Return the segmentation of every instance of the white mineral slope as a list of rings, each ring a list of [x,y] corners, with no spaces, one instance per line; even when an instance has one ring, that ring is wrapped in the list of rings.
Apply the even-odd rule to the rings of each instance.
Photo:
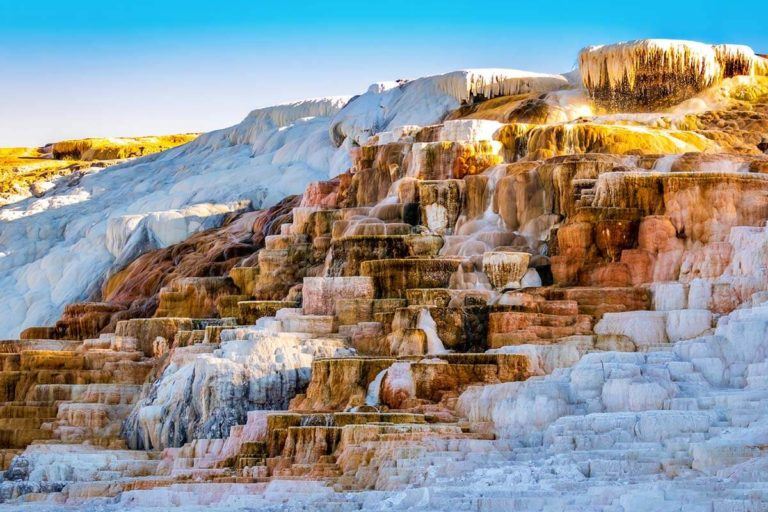
[[[237,126],[205,134],[186,145],[84,176],[78,180],[67,180],[41,198],[32,198],[0,209],[0,315],[4,320],[0,328],[0,339],[16,336],[24,327],[49,324],[57,318],[65,304],[85,299],[98,284],[111,266],[124,264],[143,251],[179,242],[194,232],[218,225],[226,212],[243,208],[249,201],[254,208],[270,206],[289,194],[301,193],[309,182],[328,177],[333,165],[345,166],[346,151],[335,148],[328,136],[329,117],[340,110],[348,98],[326,98],[255,110]]]
[[[488,99],[499,96],[538,92],[544,93],[568,87],[570,82],[562,75],[550,75],[510,69],[470,69],[403,82],[388,82],[373,84],[366,93],[352,99],[346,107],[333,118],[331,125],[332,136],[339,145],[346,139],[351,139],[358,143],[364,143],[370,136],[383,131],[391,131],[399,127],[411,125],[429,125],[438,123],[451,111],[475,97]]]
[[[212,346],[206,353],[202,345],[178,348],[172,353],[170,363],[145,397],[140,400],[124,424],[123,433],[131,448],[144,449],[160,449],[180,446],[195,439],[214,438],[226,438],[232,426],[246,423],[247,411],[260,410],[284,410],[295,395],[305,390],[311,376],[311,365],[314,357],[329,357],[350,355],[340,339],[315,337],[298,333],[273,333],[261,328],[248,327],[222,331],[222,346],[214,350]]]

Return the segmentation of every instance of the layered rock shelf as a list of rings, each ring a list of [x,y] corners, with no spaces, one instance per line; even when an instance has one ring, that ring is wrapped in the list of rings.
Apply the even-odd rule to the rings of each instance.
[[[766,431],[768,420],[768,158],[758,146],[768,127],[768,61],[745,47],[666,41],[639,41],[585,49],[579,56],[580,79],[497,70],[462,72],[373,89],[343,105],[320,103],[260,113],[229,135],[238,140],[286,120],[328,124],[321,135],[335,144],[337,172],[266,209],[239,208],[223,215],[218,225],[157,248],[117,237],[121,250],[85,302],[70,303],[52,325],[27,327],[17,339],[0,342],[0,463],[0,502],[29,510],[100,506],[106,510],[199,507],[221,510],[389,510],[395,508],[475,510],[762,510],[768,507]],[[416,114],[437,95],[453,106],[429,116]],[[173,230],[164,224],[152,237],[172,240]],[[673,109],[687,101],[686,116]],[[390,107],[392,119],[377,118]]]

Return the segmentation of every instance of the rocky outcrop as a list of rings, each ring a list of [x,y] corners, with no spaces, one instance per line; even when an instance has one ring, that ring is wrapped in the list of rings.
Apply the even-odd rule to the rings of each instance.
[[[102,160],[116,160],[143,156],[163,151],[194,140],[199,134],[182,134],[178,135],[135,137],[126,137],[103,139],[96,138],[60,141],[45,147],[52,153],[54,159],[65,160],[81,160],[85,161]]]
[[[345,410],[364,405],[384,406],[394,409],[416,408],[424,403],[438,403],[451,396],[456,397],[462,390],[471,385],[524,380],[530,375],[527,357],[518,355],[504,354],[441,354],[429,358],[397,361],[391,358],[374,358],[328,359],[316,360],[313,364],[312,379],[305,395],[298,396],[291,404],[291,410],[328,412]]]
[[[174,350],[162,374],[153,384],[147,395],[142,398],[126,421],[123,432],[130,446],[135,449],[146,449],[178,446],[198,438],[224,437],[232,426],[244,423],[247,411],[255,409],[286,409],[290,399],[308,384],[312,356],[331,356],[344,347],[340,342],[295,335],[270,335],[257,330],[244,329],[223,331],[221,348],[203,344]]]
[[[58,187],[75,185],[87,175],[129,159],[163,151],[194,140],[198,134],[181,134],[176,135],[149,137],[69,140],[53,143],[40,148],[0,148],[0,205],[10,204],[31,196],[39,198]]]
[[[585,86],[597,102],[614,110],[636,110],[649,107],[656,108],[674,105],[732,76],[743,75],[766,74],[766,59],[758,56],[748,47],[733,45],[708,45],[694,42],[648,39],[612,45],[585,48],[579,55],[579,66]]]
[[[107,280],[102,289],[102,298],[112,303],[129,305],[129,311],[135,311],[137,316],[149,316],[154,314],[160,291],[164,286],[169,286],[178,279],[197,277],[224,276],[245,257],[254,253],[263,244],[266,237],[277,232],[290,208],[299,202],[298,197],[289,199],[268,210],[246,213],[217,230],[213,230],[195,235],[181,243],[142,255]]]
[[[158,295],[158,308],[154,316],[161,317],[180,317],[203,318],[213,317],[219,314],[217,307],[220,297],[237,294],[239,290],[229,277],[208,277],[206,278],[182,278],[174,280],[170,285],[161,289]]]

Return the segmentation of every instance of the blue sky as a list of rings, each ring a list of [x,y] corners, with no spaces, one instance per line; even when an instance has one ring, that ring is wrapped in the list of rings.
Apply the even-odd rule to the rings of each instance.
[[[701,2],[542,1],[521,3],[512,1],[381,1],[364,2],[264,1],[130,0],[111,1],[0,0],[0,146],[35,145],[70,137],[136,135],[208,130],[235,124],[254,108],[307,97],[360,93],[373,81],[416,77],[470,67],[507,67],[557,73],[572,69],[579,47],[647,37],[659,37],[746,44],[768,54],[764,2],[727,3],[708,0]]]

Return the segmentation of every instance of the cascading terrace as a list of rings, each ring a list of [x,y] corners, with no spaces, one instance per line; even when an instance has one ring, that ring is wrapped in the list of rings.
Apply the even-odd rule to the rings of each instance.
[[[768,62],[745,47],[648,40],[585,49],[579,56],[580,83],[561,76],[502,70],[463,71],[396,84],[378,84],[353,100],[318,100],[253,112],[242,124],[136,164],[157,168],[165,181],[179,166],[194,165],[172,214],[145,211],[159,207],[160,199],[115,207],[109,237],[117,255],[97,257],[102,280],[77,285],[93,290],[88,301],[69,304],[54,325],[27,327],[17,339],[1,343],[0,507],[37,510],[99,506],[106,510],[205,507],[215,510],[366,509],[581,509],[585,510],[678,509],[709,502],[712,509],[768,507],[765,443],[768,403],[768,157],[758,147],[768,123]],[[224,197],[197,190],[213,179],[248,181],[250,206],[215,208],[212,202],[242,200],[236,182],[222,187]],[[233,175],[207,168],[219,158],[235,158]],[[261,188],[280,175],[279,198]],[[13,268],[26,276],[36,259]],[[127,246],[134,252],[112,268]]]

